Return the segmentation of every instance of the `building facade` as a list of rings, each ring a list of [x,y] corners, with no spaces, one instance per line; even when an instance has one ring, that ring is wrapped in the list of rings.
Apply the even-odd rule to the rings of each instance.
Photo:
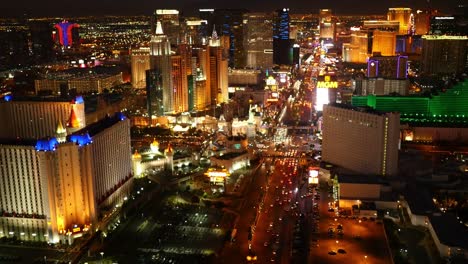
[[[147,47],[141,47],[130,50],[131,63],[131,82],[133,88],[146,88],[146,74],[145,76],[146,70],[150,70],[150,49]]]
[[[272,66],[273,62],[273,17],[274,17],[272,13],[249,13],[244,15],[244,42],[243,46],[246,51],[246,66],[250,68],[268,68]]]
[[[101,93],[123,83],[122,72],[115,74],[99,74],[91,73],[76,75],[65,74],[61,75],[60,74],[54,75],[52,74],[43,79],[38,79],[34,81],[34,85],[36,94],[42,91],[49,91],[55,94],[61,94],[66,93],[70,90],[74,90],[78,93],[82,94],[97,93]]]
[[[41,98],[41,100],[32,100],[29,98],[14,98],[10,101],[6,101],[0,102],[0,120],[6,120],[3,124],[4,128],[0,130],[0,138],[17,138],[36,139],[54,135],[58,123],[66,124],[70,117],[72,110],[77,118],[78,123],[76,128],[80,129],[86,126],[85,108],[83,98],[79,96],[70,101],[63,99],[53,99]]]
[[[218,38],[216,31],[214,30],[211,38],[209,42],[210,43],[208,48],[210,56],[209,61],[209,67],[210,77],[206,79],[209,80],[210,84],[211,94],[211,104],[214,105],[229,101],[228,100],[228,66],[227,47],[225,42]]]
[[[398,34],[403,35],[409,34],[409,31],[411,28],[410,20],[411,16],[411,8],[407,8],[398,7],[394,8],[389,8],[388,12],[387,13],[387,20],[392,21],[398,21],[399,23],[399,27]]]
[[[410,84],[408,79],[395,79],[373,78],[366,78],[364,79],[358,79],[354,81],[353,89],[354,89],[356,95],[386,95],[393,94],[404,95],[404,96],[408,95],[409,89],[409,84]]]
[[[170,43],[166,35],[164,35],[162,27],[160,22],[158,20],[155,34],[151,37],[150,46],[150,68],[158,70],[161,76],[163,109],[163,113],[172,113],[174,110],[173,87],[172,79],[171,54],[171,50]]]
[[[177,113],[187,112],[189,110],[188,101],[189,103],[188,96],[188,85],[186,64],[187,62],[185,58],[179,55],[174,55],[171,57],[172,73],[172,78],[174,87],[173,88],[174,108],[174,112]]]
[[[376,53],[377,52],[384,56],[393,56],[395,55],[396,43],[396,32],[387,31],[375,30],[374,30],[371,37],[372,43],[372,53]]]
[[[466,73],[468,65],[467,60],[468,40],[468,36],[448,36],[427,35],[423,36],[422,53],[422,57],[421,61],[422,67],[422,72],[425,74],[455,74]]]
[[[384,78],[403,79],[407,79],[408,61],[408,56],[388,56],[376,55],[378,56],[373,56],[369,58],[367,64],[368,64],[367,69],[367,76],[372,78],[377,77]]]
[[[349,107],[344,105],[335,104],[333,105],[325,105],[323,112],[323,129],[322,160],[358,173],[365,174],[387,176],[395,176],[398,172],[398,162],[399,130],[400,122],[398,113],[384,113],[362,108]]]
[[[129,193],[132,182],[132,173],[130,143],[130,121],[120,113],[112,117],[108,117],[68,136],[60,133],[55,137],[37,140],[12,140],[0,142],[0,187],[2,198],[0,202],[0,237],[15,237],[24,240],[46,241],[52,243],[71,243],[74,238],[80,236],[101,218],[101,214],[109,211],[124,201],[124,197]]]
[[[290,24],[289,8],[284,8],[276,11],[273,24],[273,63],[280,65],[292,65],[292,50],[293,42],[290,38]]]

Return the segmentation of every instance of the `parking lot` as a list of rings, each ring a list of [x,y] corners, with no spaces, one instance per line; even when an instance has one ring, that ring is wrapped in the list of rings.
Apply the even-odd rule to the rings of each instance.
[[[113,256],[115,260],[122,263],[205,263],[217,253],[223,245],[226,238],[226,229],[222,228],[220,223],[225,217],[226,212],[214,207],[206,207],[202,204],[187,202],[175,193],[167,195],[159,204],[148,204],[127,221],[123,221],[115,230],[106,235],[103,252],[108,256]]]
[[[388,248],[383,225],[380,221],[372,221],[367,219],[337,218],[334,212],[329,212],[328,203],[330,201],[328,190],[322,190],[318,210],[320,216],[317,224],[318,230],[311,236],[311,246],[309,259],[316,263],[361,263],[388,264],[392,263],[389,248]]]

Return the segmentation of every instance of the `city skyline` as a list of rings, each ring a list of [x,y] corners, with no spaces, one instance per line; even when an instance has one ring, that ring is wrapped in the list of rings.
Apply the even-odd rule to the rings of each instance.
[[[337,0],[332,0],[325,3],[317,0],[309,1],[296,1],[285,3],[279,0],[265,1],[251,1],[243,0],[234,2],[225,2],[221,3],[213,0],[175,1],[164,0],[152,3],[145,0],[138,0],[130,2],[125,0],[109,1],[99,1],[99,3],[89,0],[80,1],[80,6],[64,5],[56,0],[33,1],[29,0],[19,0],[21,1],[9,2],[4,3],[3,7],[6,12],[2,16],[11,17],[26,14],[31,17],[48,16],[63,16],[104,15],[150,15],[153,9],[179,9],[185,15],[197,15],[197,9],[208,8],[244,8],[251,11],[272,11],[281,8],[286,7],[290,8],[292,13],[301,13],[308,12],[317,13],[320,8],[331,8],[334,12],[344,14],[361,14],[384,13],[390,7],[408,7],[418,9],[426,9],[429,7],[433,9],[437,9],[442,12],[450,13],[455,11],[456,7],[461,4],[460,0],[435,0],[431,1],[423,0],[408,1],[410,0],[385,1],[385,3],[369,0],[360,1],[358,5],[351,1],[344,2]]]
[[[151,0],[106,0],[94,1],[20,0],[4,4],[0,26],[0,120],[4,121],[0,131],[0,263],[115,263],[286,264],[325,263],[329,264],[468,263],[468,45],[466,6],[459,0],[277,1]]]

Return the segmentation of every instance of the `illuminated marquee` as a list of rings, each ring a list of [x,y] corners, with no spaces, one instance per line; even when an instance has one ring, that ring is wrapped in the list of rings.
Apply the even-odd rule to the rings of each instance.
[[[210,182],[215,184],[220,183],[224,183],[226,177],[230,176],[229,172],[225,169],[219,169],[211,168],[204,174],[206,175],[210,178]]]
[[[338,88],[338,82],[334,81],[331,81],[331,77],[329,76],[324,76],[324,81],[318,81],[316,87],[321,89],[322,88],[330,89],[331,88]]]
[[[317,84],[317,88],[338,88],[338,82],[329,82],[319,81]]]

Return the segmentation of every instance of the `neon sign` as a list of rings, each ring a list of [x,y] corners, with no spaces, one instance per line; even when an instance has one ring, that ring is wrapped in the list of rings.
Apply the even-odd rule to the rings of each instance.
[[[318,81],[316,87],[319,88],[338,88],[338,82],[334,81],[332,82]]]

